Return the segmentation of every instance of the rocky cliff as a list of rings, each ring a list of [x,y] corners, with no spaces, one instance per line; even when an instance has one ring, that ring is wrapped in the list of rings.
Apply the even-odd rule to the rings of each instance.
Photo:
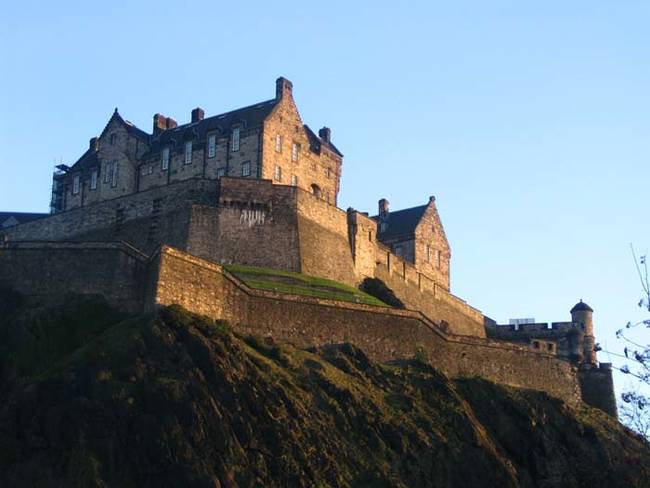
[[[123,317],[98,300],[73,298],[55,307],[42,308],[24,302],[20,296],[4,291],[0,299],[0,486],[87,487],[340,487],[630,487],[650,485],[650,446],[602,412],[588,408],[575,409],[541,393],[506,388],[478,379],[451,381],[420,360],[395,364],[375,364],[352,344],[304,351],[234,334],[227,325],[190,314],[175,306],[160,310],[156,316]]]

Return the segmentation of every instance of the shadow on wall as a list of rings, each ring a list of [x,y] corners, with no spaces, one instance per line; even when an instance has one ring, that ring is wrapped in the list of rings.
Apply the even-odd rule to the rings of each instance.
[[[386,284],[382,280],[375,278],[365,278],[359,286],[360,290],[370,295],[395,308],[402,309],[406,308],[404,304]]]

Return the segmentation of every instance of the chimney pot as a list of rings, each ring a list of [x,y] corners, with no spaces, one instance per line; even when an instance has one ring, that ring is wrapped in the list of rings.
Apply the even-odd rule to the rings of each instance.
[[[277,100],[281,99],[285,96],[291,96],[292,92],[292,82],[283,77],[279,77],[276,81],[276,98]]]
[[[331,129],[327,127],[324,127],[319,130],[318,134],[319,136],[324,142],[329,143],[331,139]]]
[[[430,196],[429,199],[430,202],[434,202],[436,201],[436,197],[434,196]]]
[[[169,129],[173,129],[177,127],[177,123],[176,120],[170,117],[168,117],[166,123],[166,127],[169,131]]]
[[[204,111],[202,108],[198,107],[194,109],[193,109],[191,113],[191,122],[194,123],[198,122],[204,119]]]
[[[98,141],[99,141],[98,137],[92,137],[89,142],[89,148],[93,151],[97,151],[99,146]]]
[[[162,132],[167,129],[167,118],[163,115],[159,113],[158,113],[153,116],[153,130],[154,134],[156,134]]]

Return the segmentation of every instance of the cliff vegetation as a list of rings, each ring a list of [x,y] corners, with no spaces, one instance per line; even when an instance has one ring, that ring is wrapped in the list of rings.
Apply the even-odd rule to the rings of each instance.
[[[451,380],[419,360],[377,365],[351,344],[302,351],[255,337],[240,337],[225,324],[194,315],[172,305],[153,316],[125,317],[106,306],[101,299],[73,297],[54,307],[38,307],[5,290],[0,297],[0,362],[3,371],[0,389],[0,486],[133,487],[465,487],[646,487],[650,478],[650,446],[597,409],[571,407],[542,393],[507,388],[478,379]]]

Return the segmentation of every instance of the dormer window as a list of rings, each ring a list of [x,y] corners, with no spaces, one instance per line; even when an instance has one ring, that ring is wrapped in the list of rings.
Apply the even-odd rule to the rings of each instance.
[[[211,158],[215,157],[216,153],[216,136],[215,134],[208,136],[208,157]]]
[[[231,145],[231,151],[234,152],[239,151],[240,147],[240,127],[235,127],[232,132]]]
[[[293,162],[297,162],[298,161],[299,151],[299,146],[297,143],[293,143],[292,146],[292,151],[291,158]]]
[[[95,190],[97,189],[98,177],[98,172],[97,168],[93,168],[91,171],[90,188],[90,190]]]
[[[75,195],[79,193],[80,191],[80,175],[74,175],[73,179],[72,194]]]
[[[282,151],[282,137],[279,133],[277,136],[276,134],[275,145],[275,151],[279,153],[283,152]]]
[[[184,164],[191,164],[192,162],[192,141],[187,141],[185,144],[185,151]]]
[[[167,147],[162,150],[162,159],[161,164],[162,170],[168,170],[169,166],[170,158],[170,149]]]

